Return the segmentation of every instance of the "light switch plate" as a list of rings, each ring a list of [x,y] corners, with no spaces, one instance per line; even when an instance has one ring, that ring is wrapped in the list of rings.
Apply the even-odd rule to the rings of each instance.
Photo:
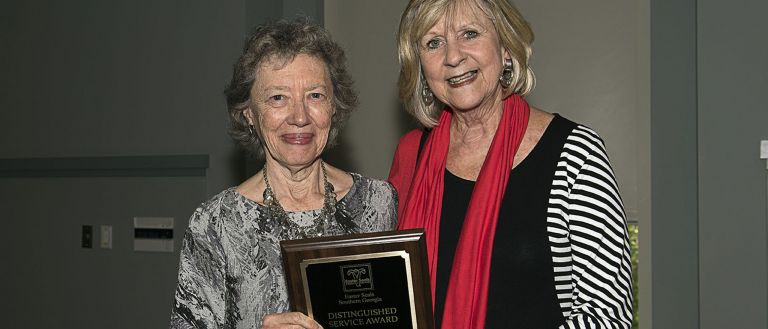
[[[768,159],[768,140],[762,140],[760,146],[760,158],[763,159]]]
[[[100,228],[100,247],[104,249],[112,249],[112,226],[110,225],[101,225]]]

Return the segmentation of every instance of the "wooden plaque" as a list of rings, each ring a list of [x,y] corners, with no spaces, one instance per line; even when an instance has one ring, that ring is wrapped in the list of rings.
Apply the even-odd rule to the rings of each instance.
[[[281,245],[291,309],[307,314],[326,328],[415,328],[434,329],[425,240],[423,229],[406,230],[282,241]]]

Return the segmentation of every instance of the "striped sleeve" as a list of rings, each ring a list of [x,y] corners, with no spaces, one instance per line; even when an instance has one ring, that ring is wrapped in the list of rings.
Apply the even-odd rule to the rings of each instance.
[[[547,227],[555,274],[555,287],[562,312],[567,321],[559,328],[630,328],[632,321],[632,298],[630,252],[625,213],[613,172],[610,166],[603,142],[595,132],[583,126],[577,126],[567,138],[556,169],[549,201]]]

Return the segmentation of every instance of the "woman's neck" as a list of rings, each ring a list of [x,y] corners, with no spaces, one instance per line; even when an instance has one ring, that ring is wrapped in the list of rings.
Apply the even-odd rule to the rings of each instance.
[[[458,111],[454,110],[451,122],[451,143],[457,142],[468,146],[479,143],[485,140],[492,139],[497,129],[502,116],[503,108],[503,102],[499,101],[489,106],[481,107],[468,111]]]
[[[500,95],[496,102],[467,111],[454,111],[451,122],[450,143],[445,168],[455,175],[461,178],[474,181],[478,176],[503,115],[503,102]]]
[[[271,188],[275,196],[286,211],[295,211],[315,209],[322,207],[324,197],[324,181],[321,160],[317,160],[308,166],[300,168],[289,168],[282,166],[275,161],[268,159],[265,165],[266,174],[268,178]]]

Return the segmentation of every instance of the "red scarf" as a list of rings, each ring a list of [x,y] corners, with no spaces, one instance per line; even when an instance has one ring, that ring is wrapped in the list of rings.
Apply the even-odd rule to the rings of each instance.
[[[442,329],[485,328],[489,275],[492,250],[498,216],[515,154],[523,138],[527,126],[530,110],[527,102],[517,95],[513,95],[504,100],[502,117],[485,160],[478,177],[470,200],[453,262],[442,321]],[[451,112],[444,109],[436,127],[431,132],[423,148],[399,224],[398,229],[425,228],[433,302],[434,306],[439,234],[446,159],[450,140]]]

